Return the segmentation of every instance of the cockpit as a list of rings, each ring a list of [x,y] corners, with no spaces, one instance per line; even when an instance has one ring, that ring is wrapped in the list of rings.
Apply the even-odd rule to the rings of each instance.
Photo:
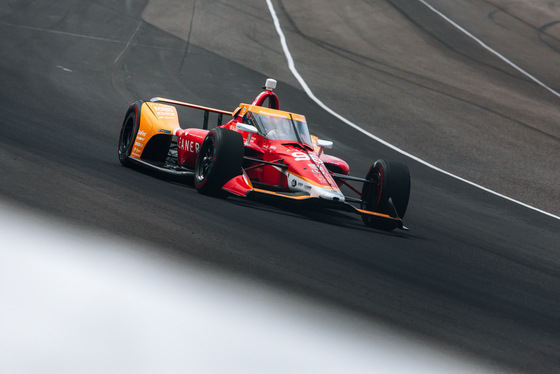
[[[290,142],[300,142],[313,147],[308,128],[303,116],[299,116],[295,118],[291,115],[286,115],[282,112],[278,113],[271,111],[267,111],[267,113],[257,113],[249,111],[243,116],[242,122],[246,124],[251,125],[257,128],[259,134],[271,140],[280,140]]]

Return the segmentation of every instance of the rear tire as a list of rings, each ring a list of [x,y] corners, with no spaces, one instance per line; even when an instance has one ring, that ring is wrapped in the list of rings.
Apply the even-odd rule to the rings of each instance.
[[[198,192],[204,194],[219,197],[228,196],[222,189],[222,188],[229,180],[242,173],[242,168],[244,152],[243,138],[240,134],[231,130],[220,128],[215,128],[208,133],[201,146],[195,166],[194,184]]]
[[[139,128],[140,118],[140,111],[143,101],[137,101],[131,105],[126,113],[121,129],[119,137],[118,150],[118,157],[121,164],[125,166],[130,166],[131,162],[129,157],[133,148],[137,133]]]
[[[379,159],[372,165],[367,174],[366,179],[374,183],[364,183],[362,190],[362,208],[368,210],[393,215],[393,210],[390,206],[389,197],[400,219],[404,218],[409,201],[410,191],[410,175],[408,167],[401,163]],[[395,225],[377,222],[370,216],[363,215],[362,218],[365,225],[369,227],[374,227],[386,230],[391,230],[395,228]]]

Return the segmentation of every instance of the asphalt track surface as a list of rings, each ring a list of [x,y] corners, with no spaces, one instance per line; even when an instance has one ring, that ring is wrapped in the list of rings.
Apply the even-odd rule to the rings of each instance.
[[[555,373],[560,369],[560,221],[441,174],[367,138],[326,113],[307,97],[290,73],[265,2],[113,1],[21,1],[0,1],[0,77],[0,196],[30,209],[93,229],[160,246],[160,250],[181,261],[195,262],[223,269],[361,314],[442,347],[524,372]],[[442,168],[518,200],[559,215],[560,127],[557,122],[559,99],[520,74],[416,1],[345,1],[327,5],[315,0],[273,1],[299,71],[316,95],[333,109],[378,136]],[[414,186],[405,222],[412,230],[388,233],[365,228],[357,216],[318,213],[231,198],[225,201],[201,196],[192,187],[122,167],[115,156],[117,139],[124,112],[133,100],[162,96],[230,110],[254,97],[268,75],[280,81],[277,91],[283,109],[306,114],[313,133],[336,142],[332,153],[349,161],[353,174],[363,175],[374,160],[382,157],[408,163]],[[512,3],[498,0],[431,3],[553,88],[560,89],[557,21],[560,17],[557,2]],[[198,125],[184,115],[183,127]]]

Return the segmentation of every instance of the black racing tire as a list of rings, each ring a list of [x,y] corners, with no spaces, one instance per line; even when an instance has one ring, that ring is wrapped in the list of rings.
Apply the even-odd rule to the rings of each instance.
[[[372,181],[374,183],[364,183],[362,190],[362,208],[368,210],[374,211],[391,215],[393,213],[389,203],[390,198],[399,217],[404,218],[409,201],[411,184],[410,179],[410,173],[408,168],[405,164],[381,159],[375,162],[370,168],[365,179]],[[362,218],[365,225],[369,227],[374,227],[386,230],[391,230],[395,228],[395,225],[381,223],[370,216],[363,215]]]
[[[208,133],[203,142],[200,149],[195,166],[194,180],[194,184],[198,192],[204,194],[217,197],[224,197],[228,195],[221,189],[229,180],[242,173],[242,168],[244,152],[244,147],[242,135],[229,129],[215,128]]]
[[[121,164],[125,166],[131,166],[130,155],[133,148],[135,139],[139,129],[140,119],[140,112],[143,102],[139,100],[133,103],[126,112],[120,132],[118,146],[118,157]]]

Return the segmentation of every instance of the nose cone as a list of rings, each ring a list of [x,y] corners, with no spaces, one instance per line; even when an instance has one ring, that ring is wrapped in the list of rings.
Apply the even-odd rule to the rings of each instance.
[[[318,196],[322,199],[338,202],[344,202],[345,198],[341,191],[335,191],[323,189],[320,189]]]
[[[322,184],[315,182],[311,183],[310,179],[304,179],[293,174],[288,174],[288,180],[291,191],[296,192],[304,192],[308,194],[312,197],[320,198],[321,199],[336,202],[345,202],[345,198],[343,194],[336,186],[333,181],[334,187],[326,183]]]

